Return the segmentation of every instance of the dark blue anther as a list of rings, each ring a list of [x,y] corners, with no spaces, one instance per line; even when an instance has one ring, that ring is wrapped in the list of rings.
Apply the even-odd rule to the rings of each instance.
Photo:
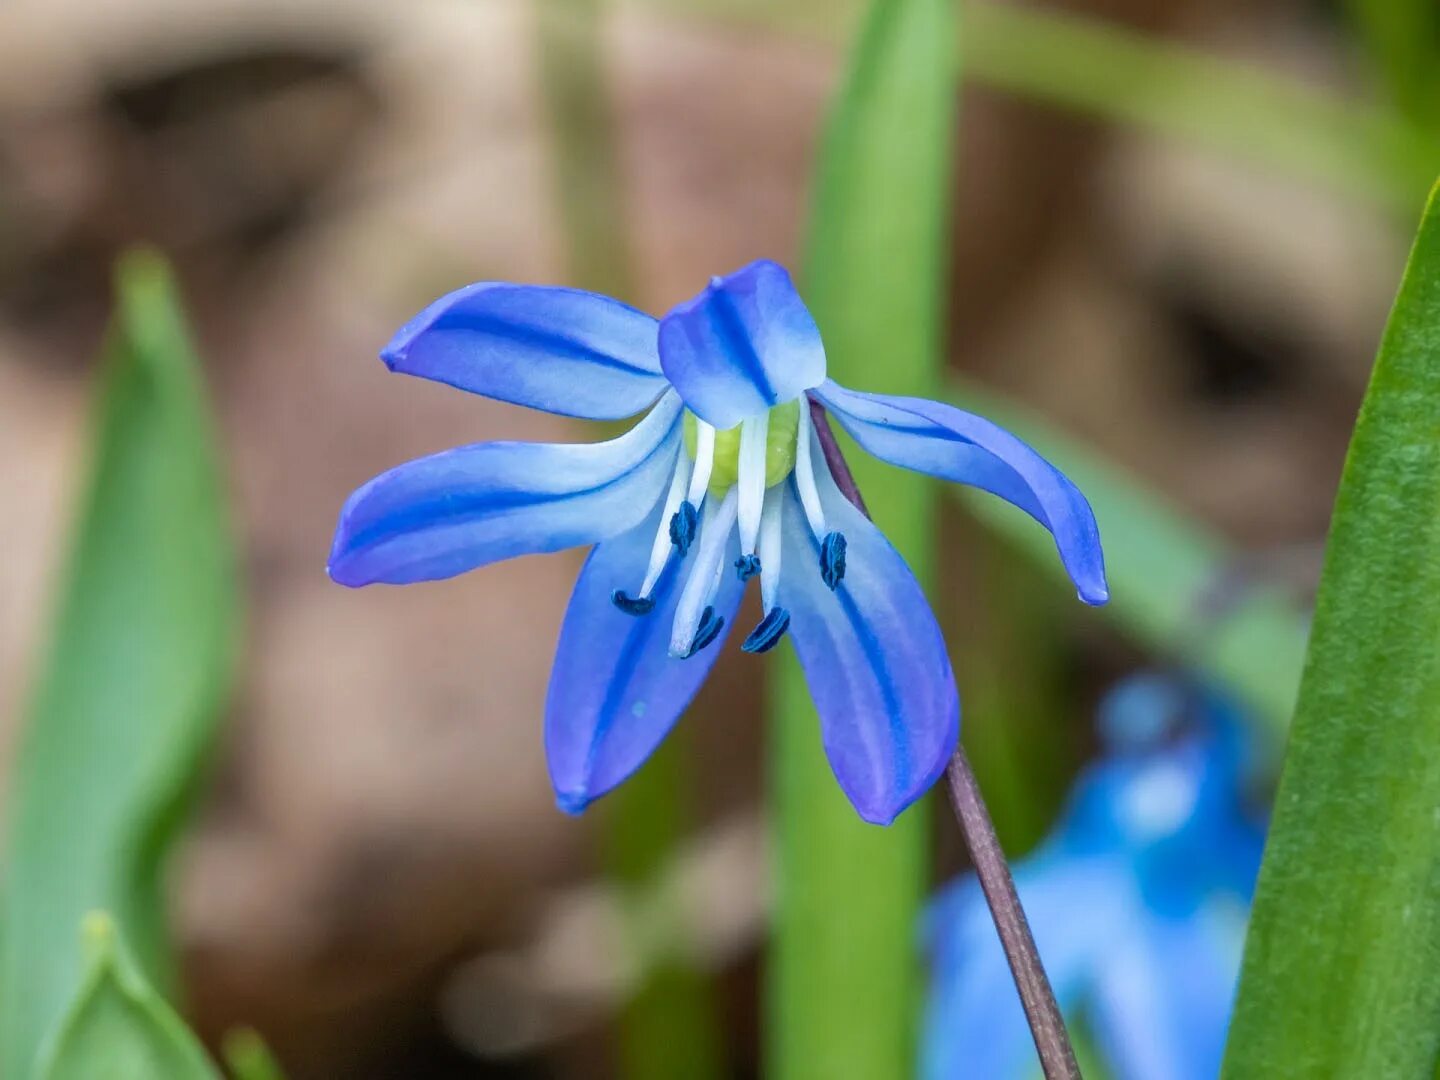
[[[707,606],[702,613],[698,628],[693,642],[683,658],[688,658],[694,655],[713,642],[720,632],[724,625],[725,619],[716,615],[712,606]]]
[[[791,617],[787,609],[777,606],[772,608],[746,638],[741,647],[743,651],[756,654],[767,652],[779,642],[789,628]]]
[[[655,600],[644,597],[633,598],[629,596],[621,589],[615,589],[611,595],[612,603],[621,611],[632,616],[642,616],[651,612],[655,605]]]
[[[685,557],[696,535],[698,519],[697,511],[693,504],[686,500],[681,503],[669,522],[669,536],[672,544],[677,550],[680,557]]]
[[[819,561],[822,580],[833,591],[845,576],[847,543],[843,534],[839,532],[830,532],[824,538],[821,544]]]
[[[761,562],[758,556],[754,554],[740,556],[734,564],[740,581],[744,582],[761,572]]]

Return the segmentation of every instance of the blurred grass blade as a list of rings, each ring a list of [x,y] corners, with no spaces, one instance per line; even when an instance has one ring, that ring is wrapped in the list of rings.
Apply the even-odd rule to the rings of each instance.
[[[35,1080],[221,1080],[198,1041],[164,1000],[148,985],[125,954],[112,920],[96,912],[85,919],[83,929],[85,968],[76,997],[46,1047],[33,1074]]]
[[[1440,165],[1440,148],[1430,133],[1384,109],[1345,99],[1324,89],[1252,65],[1228,60],[1103,20],[1027,4],[974,0],[966,5],[965,25],[957,56],[968,81],[1203,147],[1408,214]],[[769,29],[835,39],[853,20],[860,0],[796,0],[782,5],[769,0],[628,0],[637,6],[744,21]],[[1434,0],[1352,0],[1382,9],[1398,2],[1434,8]]]
[[[825,338],[830,372],[840,381],[875,391],[918,394],[933,385],[940,355],[942,278],[955,106],[953,48],[955,29],[952,0],[877,0],[865,22],[822,142],[803,288]],[[823,754],[816,716],[794,657],[787,649],[775,667],[770,696],[777,867],[777,906],[769,991],[769,1067],[765,1073],[780,1080],[903,1077],[911,1074],[919,988],[914,932],[927,874],[928,833],[924,803],[886,830],[864,824],[841,794]],[[856,455],[853,468],[876,520],[924,583],[931,578],[935,509],[932,485]]]
[[[692,819],[687,796],[693,789],[692,724],[681,724],[635,776],[611,795],[599,812],[601,855],[608,875],[619,887],[627,946],[642,963],[643,977],[620,1015],[617,1043],[620,1075],[627,1080],[705,1080],[725,1074],[724,1042],[709,980],[693,963],[674,899],[659,885]],[[630,249],[617,151],[616,124],[604,64],[605,13],[600,0],[538,0],[535,11],[540,86],[551,134],[556,209],[565,234],[569,284],[634,301]]]
[[[1349,1080],[1429,1080],[1440,1058],[1440,652],[1440,195],[1438,188],[1426,211],[1355,427],[1334,511],[1308,655],[1253,911],[1224,1074],[1237,1080],[1265,1076]]]
[[[1260,582],[1248,583],[1239,598],[1208,623],[1200,613],[1210,591],[1235,572],[1241,554],[1205,524],[1186,515],[1125,470],[1074,440],[1068,439],[1033,414],[971,382],[952,377],[948,396],[956,405],[985,415],[1018,435],[1064,469],[1090,500],[1104,538],[1111,602],[1096,610],[1138,643],[1222,680],[1263,723],[1278,745],[1293,711],[1308,631],[1307,623],[1293,599],[1276,587]],[[1049,534],[1021,512],[987,494],[957,486],[950,489],[975,516],[1030,558],[1036,569],[1064,583],[1065,577]]]
[[[1013,4],[975,3],[968,6],[964,56],[966,75],[991,86],[1139,127],[1319,181],[1343,193],[1368,198],[1409,214],[1440,165],[1440,150],[1427,135],[1387,112],[1344,100],[1300,82],[1093,19]]]
[[[215,446],[197,363],[184,331],[169,273],[158,257],[142,253],[123,258],[117,276],[118,298],[96,415],[89,484],[61,587],[57,627],[40,669],[12,782],[3,952],[0,968],[0,1076],[28,1077],[39,1042],[75,994],[82,975],[73,945],[74,929],[92,908],[112,912],[147,979],[166,990],[172,978],[161,886],[164,864],[225,701],[238,635],[238,589]]]
[[[261,1036],[254,1029],[242,1028],[228,1032],[223,1042],[222,1057],[234,1080],[285,1080],[285,1074]]]
[[[1347,0],[1346,6],[1395,102],[1414,122],[1433,133],[1440,131],[1440,6],[1433,0]]]

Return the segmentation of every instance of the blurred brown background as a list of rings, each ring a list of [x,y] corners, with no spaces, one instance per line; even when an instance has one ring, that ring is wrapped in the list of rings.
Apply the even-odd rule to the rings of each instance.
[[[607,892],[594,881],[593,816],[576,822],[552,807],[538,723],[549,659],[577,555],[527,559],[433,586],[351,592],[329,583],[323,568],[336,509],[354,485],[402,459],[480,438],[581,438],[575,425],[388,374],[374,356],[394,328],[431,298],[470,279],[565,280],[565,243],[552,208],[556,165],[538,88],[537,11],[521,0],[124,0],[12,0],[0,9],[0,710],[8,749],[82,468],[89,376],[103,328],[111,258],[131,241],[152,240],[176,259],[220,416],[250,584],[247,671],[208,803],[174,883],[192,1003],[206,1036],[244,1021],[262,1030],[295,1077],[609,1076],[608,1021],[631,984]],[[1403,255],[1403,235],[1379,211],[1225,159],[976,88],[966,96],[954,241],[953,364],[1036,406],[1250,548],[1303,549],[1322,537],[1344,444]],[[840,57],[830,40],[686,13],[677,1],[620,6],[605,20],[606,74],[614,99],[635,278],[631,300],[658,313],[718,273],[762,255],[795,261],[810,159]],[[678,876],[705,937],[697,947],[722,981],[737,1072],[754,1071],[755,956],[763,910],[757,686],[731,656],[684,724],[700,766],[694,798],[701,824]],[[1071,6],[1343,88],[1357,88],[1359,64],[1332,11],[1295,1],[1078,0]],[[948,527],[947,582],[971,589],[965,525]],[[1075,647],[1101,668],[1123,654],[1093,625]]]

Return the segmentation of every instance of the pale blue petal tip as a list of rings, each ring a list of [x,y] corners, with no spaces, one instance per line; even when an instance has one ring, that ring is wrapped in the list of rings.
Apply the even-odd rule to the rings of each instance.
[[[567,815],[578,816],[588,807],[593,800],[590,796],[583,792],[563,792],[556,790],[555,795],[556,806]]]

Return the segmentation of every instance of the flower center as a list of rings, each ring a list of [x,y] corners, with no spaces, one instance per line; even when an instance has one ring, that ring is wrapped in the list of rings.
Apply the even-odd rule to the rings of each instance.
[[[799,420],[800,398],[769,409],[765,451],[765,487],[769,488],[787,477],[795,468],[796,442]],[[738,480],[742,424],[732,428],[715,432],[713,463],[707,489],[714,494],[721,495]],[[683,433],[686,449],[692,461],[697,455],[697,418],[687,408],[683,417]]]

